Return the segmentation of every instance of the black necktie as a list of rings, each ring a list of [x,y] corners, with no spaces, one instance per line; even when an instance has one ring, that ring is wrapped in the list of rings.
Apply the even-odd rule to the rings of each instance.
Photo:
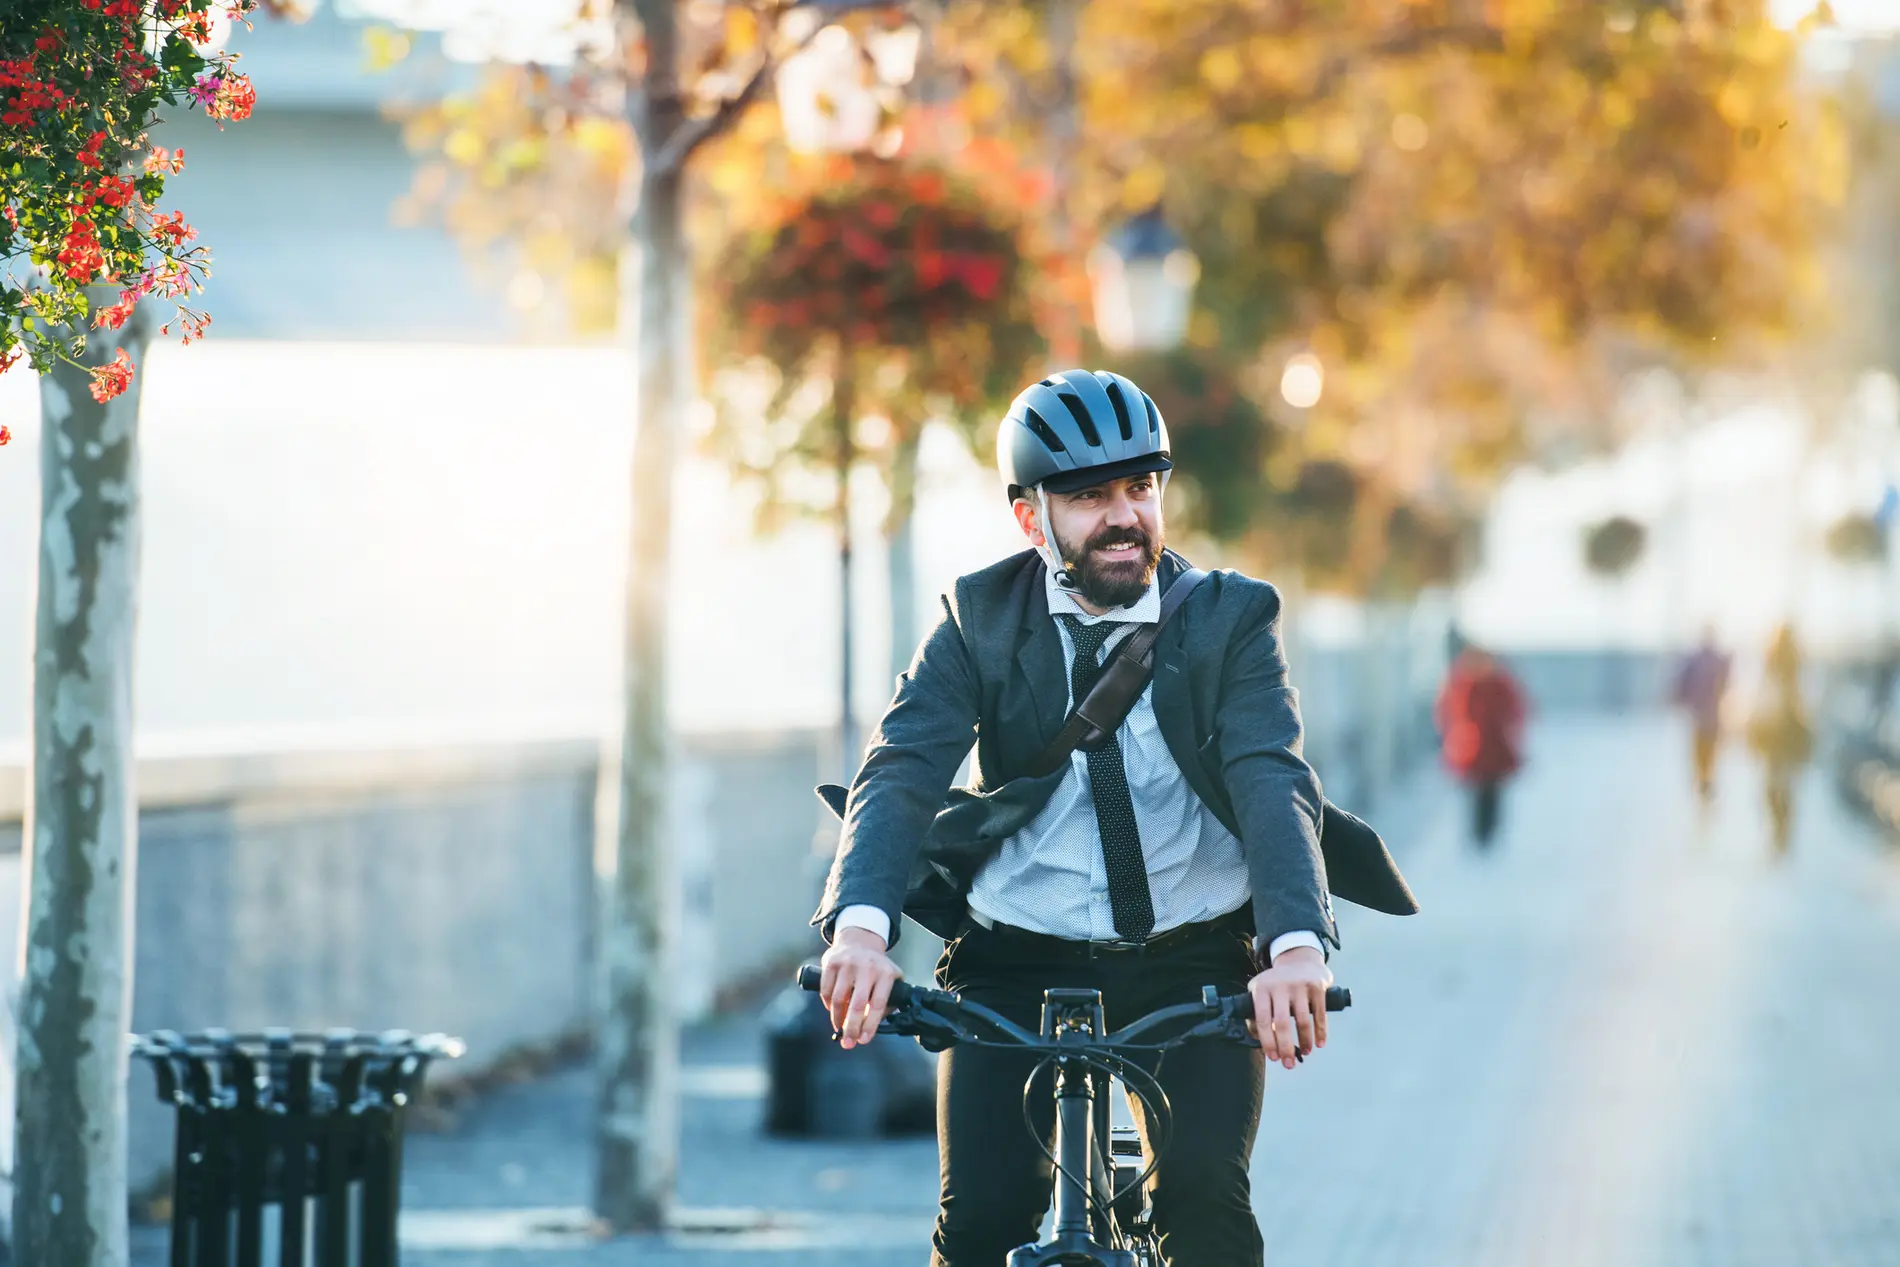
[[[1107,743],[1095,750],[1085,752],[1097,822],[1105,863],[1112,914],[1118,937],[1139,942],[1151,933],[1155,923],[1147,871],[1118,738],[1111,735]],[[1076,652],[1071,671],[1074,702],[1080,703],[1101,673],[1100,654],[1106,639],[1120,627],[1112,622],[1085,624],[1073,615],[1061,615],[1071,634]]]

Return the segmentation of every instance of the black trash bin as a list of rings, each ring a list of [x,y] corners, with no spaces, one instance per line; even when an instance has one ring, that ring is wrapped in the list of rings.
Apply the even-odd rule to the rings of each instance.
[[[768,1087],[764,1126],[773,1135],[860,1139],[883,1135],[929,1134],[935,1130],[935,1057],[908,1039],[883,1039],[862,1050],[844,1052],[833,1039],[830,1015],[816,994],[794,985],[781,992],[768,1007],[764,1019]]]
[[[396,1267],[404,1110],[432,1060],[461,1056],[464,1044],[442,1035],[415,1036],[401,1030],[374,1034],[340,1029],[316,1035],[277,1030],[238,1035],[215,1029],[184,1036],[168,1030],[132,1038],[132,1052],[155,1067],[159,1099],[177,1110],[170,1267]]]

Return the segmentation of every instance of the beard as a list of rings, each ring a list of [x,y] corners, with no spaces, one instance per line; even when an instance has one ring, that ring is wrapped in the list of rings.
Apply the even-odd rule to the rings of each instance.
[[[1159,534],[1151,537],[1139,524],[1128,528],[1105,528],[1089,539],[1080,551],[1068,550],[1058,538],[1057,544],[1076,587],[1091,604],[1104,608],[1122,607],[1139,599],[1152,583],[1164,546]],[[1139,548],[1133,557],[1112,560],[1103,553],[1108,547],[1131,542]]]

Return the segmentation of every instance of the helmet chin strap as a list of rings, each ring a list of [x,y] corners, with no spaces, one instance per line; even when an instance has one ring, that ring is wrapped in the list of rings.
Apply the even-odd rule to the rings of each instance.
[[[1079,576],[1074,565],[1064,562],[1056,546],[1047,495],[1043,486],[1039,483],[1034,489],[1038,511],[1038,522],[1044,541],[1037,548],[1054,578],[1058,590],[1086,598],[1079,586]],[[1164,494],[1170,471],[1156,472],[1160,491]]]
[[[1038,511],[1038,521],[1043,541],[1037,548],[1055,581],[1057,589],[1063,592],[1076,595],[1081,595],[1075,570],[1062,559],[1056,546],[1047,495],[1041,484],[1035,487]]]

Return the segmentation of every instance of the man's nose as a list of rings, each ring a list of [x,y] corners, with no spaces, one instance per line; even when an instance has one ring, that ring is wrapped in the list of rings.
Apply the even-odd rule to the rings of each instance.
[[[1139,522],[1133,500],[1124,493],[1117,493],[1110,498],[1107,508],[1107,521],[1111,526],[1122,527],[1133,526]]]

